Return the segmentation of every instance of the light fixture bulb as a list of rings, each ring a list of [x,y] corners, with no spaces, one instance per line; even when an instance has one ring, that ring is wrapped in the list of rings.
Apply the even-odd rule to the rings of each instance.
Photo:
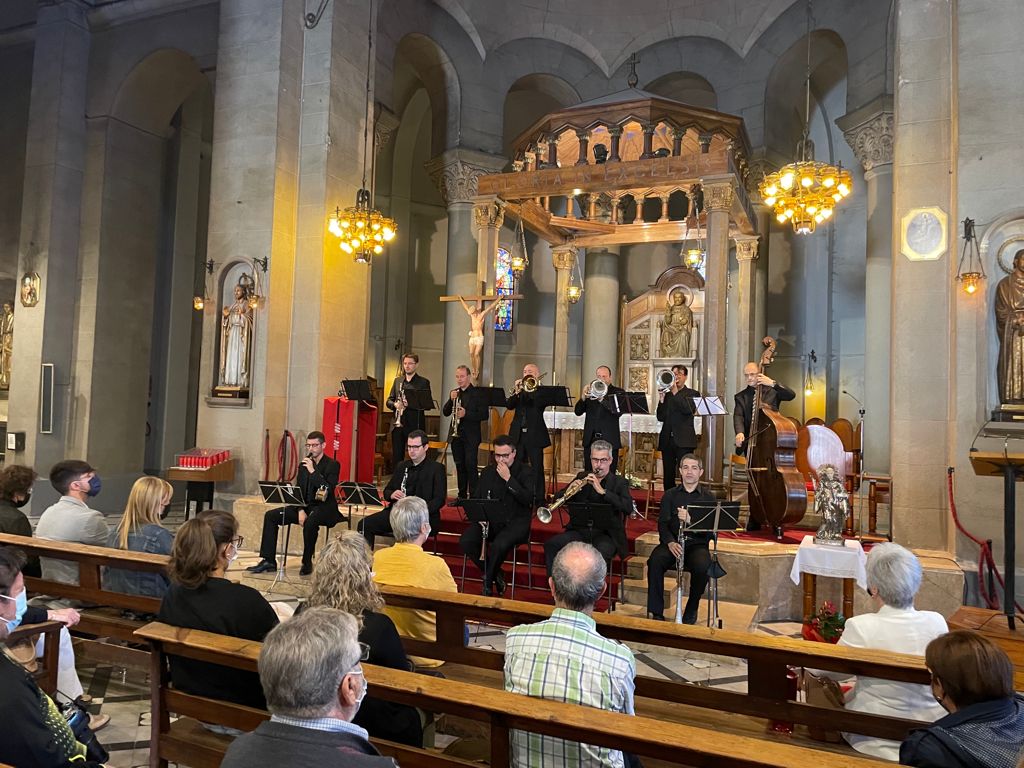
[[[808,383],[808,384],[805,388],[804,392],[805,396],[809,396],[813,395],[813,389],[812,385]]]
[[[794,180],[795,176],[792,171],[787,171],[781,176],[779,183],[783,190],[789,190],[793,185]]]
[[[205,301],[203,296],[196,295],[193,299],[193,306],[196,311],[200,311],[204,309]]]
[[[250,308],[255,309],[259,306],[259,296],[254,294],[249,296],[248,300],[248,304]]]
[[[569,302],[575,304],[580,300],[582,293],[582,287],[572,284],[567,287],[567,298]]]

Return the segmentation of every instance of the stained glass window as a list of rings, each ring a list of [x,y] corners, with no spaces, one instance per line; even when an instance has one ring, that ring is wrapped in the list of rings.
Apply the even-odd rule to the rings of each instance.
[[[512,295],[515,291],[515,279],[511,269],[511,255],[508,249],[498,247],[496,257],[496,268],[495,289],[496,295]],[[496,331],[513,331],[513,321],[514,301],[503,301],[495,308],[495,316],[494,327]]]

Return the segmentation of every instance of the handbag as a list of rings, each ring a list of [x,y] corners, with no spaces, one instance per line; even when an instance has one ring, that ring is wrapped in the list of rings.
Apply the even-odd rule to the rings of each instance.
[[[838,683],[830,677],[821,676],[805,669],[803,673],[803,687],[806,703],[821,707],[845,708],[844,696]],[[842,743],[841,733],[837,730],[827,729],[814,726],[808,726],[810,739],[830,743]]]

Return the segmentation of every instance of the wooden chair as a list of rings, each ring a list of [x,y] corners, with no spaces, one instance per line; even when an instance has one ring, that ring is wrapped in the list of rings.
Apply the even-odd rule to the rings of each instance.
[[[659,464],[662,463],[662,452],[659,450],[654,450],[651,456],[651,462],[649,474],[646,480],[647,494],[645,503],[644,518],[649,519],[648,514],[655,486],[659,479],[657,472]]]
[[[805,422],[805,426],[818,425],[825,425],[824,420],[818,417],[812,417]]]
[[[744,493],[748,484],[747,461],[745,456],[732,453],[729,457],[730,470],[727,491],[728,500],[733,501],[736,495],[735,492],[736,486],[742,486]]]

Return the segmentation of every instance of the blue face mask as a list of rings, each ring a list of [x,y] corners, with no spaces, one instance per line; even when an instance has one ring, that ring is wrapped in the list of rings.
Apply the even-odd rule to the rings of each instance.
[[[0,595],[2,599],[14,601],[16,605],[16,610],[15,617],[6,622],[7,632],[11,633],[20,625],[23,617],[27,609],[27,591],[24,589],[15,597]]]
[[[89,480],[89,489],[86,494],[90,497],[95,497],[100,493],[102,486],[101,480],[99,476],[94,474]]]

